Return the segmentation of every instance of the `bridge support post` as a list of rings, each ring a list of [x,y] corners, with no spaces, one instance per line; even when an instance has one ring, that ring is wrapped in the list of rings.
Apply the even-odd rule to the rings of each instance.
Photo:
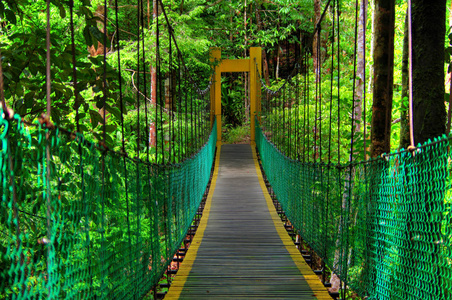
[[[221,48],[210,48],[210,60],[214,65],[214,72],[212,80],[213,82],[212,87],[210,91],[210,102],[211,100],[210,109],[210,113],[211,129],[216,118],[217,123],[217,144],[221,145],[221,126],[222,128],[221,119],[221,72],[220,68],[221,54]]]
[[[261,72],[261,68],[262,64],[261,61],[262,49],[259,47],[250,47],[250,57],[249,61],[250,65],[249,70],[250,77],[249,75],[250,97],[250,125],[251,145],[255,147],[255,118],[260,112],[260,94],[261,90],[260,86],[260,82],[258,79],[258,72],[262,73]]]
[[[221,60],[221,48],[210,48],[210,60],[215,66],[215,71],[213,79],[214,83],[210,93],[211,105],[211,114],[210,116],[211,126],[213,125],[215,118],[217,122],[217,146],[222,145],[221,100],[221,72],[249,72],[250,100],[250,125],[251,145],[255,146],[255,117],[260,113],[260,93],[261,95],[260,82],[258,79],[258,71],[261,72],[262,65],[261,60],[262,51],[260,47],[250,47],[250,59],[241,59]]]

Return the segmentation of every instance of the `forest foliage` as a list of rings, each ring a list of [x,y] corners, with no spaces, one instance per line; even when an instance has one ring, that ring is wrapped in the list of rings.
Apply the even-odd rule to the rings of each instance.
[[[149,124],[137,119],[137,110],[149,100],[137,95],[137,89],[143,92],[145,84],[150,95],[150,75],[137,85],[137,74],[148,73],[156,58],[156,28],[157,18],[153,18],[153,2],[149,0],[133,2],[118,0],[118,20],[116,20],[115,1],[107,0],[106,19],[107,40],[103,46],[104,0],[85,0],[73,1],[51,0],[51,10],[52,112],[52,120],[63,127],[73,131],[77,130],[94,139],[101,139],[103,112],[107,113],[107,145],[118,150],[117,140],[122,138],[117,55],[120,51],[122,87],[123,99],[125,103],[125,141],[132,141],[139,138],[143,150],[147,141],[146,135],[134,136],[138,125],[142,133],[148,130]],[[299,1],[286,0],[268,1],[264,0],[218,1],[185,0],[167,1],[163,3],[185,63],[202,88],[207,87],[212,67],[208,58],[209,47],[222,47],[223,58],[246,58],[249,47],[263,47],[263,78],[267,85],[276,89],[298,63],[303,63],[301,54],[307,52],[309,57],[315,56],[313,44],[316,20],[315,3],[320,4],[323,12],[326,1],[303,0]],[[45,110],[45,32],[46,26],[45,15],[46,5],[44,1],[18,0],[5,0],[0,3],[0,40],[6,103],[28,121],[36,120]],[[322,84],[327,87],[339,76],[343,96],[352,93],[352,85],[354,53],[355,3],[342,1],[340,5],[339,36],[331,36],[334,12],[332,6],[325,10],[325,16],[321,24],[322,30],[320,55],[324,80]],[[248,84],[246,74],[234,75],[230,74],[223,77],[222,98],[226,128],[241,126],[249,120]],[[401,68],[406,1],[396,1],[394,88],[391,136],[391,147],[396,150],[399,146],[400,118],[403,103],[408,100],[401,97]],[[362,135],[366,131],[366,139],[370,138],[369,126],[372,113],[372,16],[374,7],[370,1],[367,11],[366,33],[366,87],[365,120],[360,120]],[[160,48],[164,53],[169,51],[168,29],[160,13]],[[331,65],[331,46],[338,41],[340,65]],[[72,52],[70,17],[70,6],[73,2],[75,50],[74,58]],[[137,35],[143,38],[145,53],[143,61],[137,57]],[[78,102],[75,102],[72,62],[76,58]],[[103,53],[106,46],[107,62],[104,72]],[[134,152],[137,146],[130,142],[127,151]],[[155,115],[153,106],[149,106],[149,116]],[[310,80],[311,90],[315,90],[315,81]],[[108,88],[103,88],[103,80],[108,80]],[[144,22],[138,21],[141,9]],[[122,25],[116,29],[116,21]],[[119,36],[119,49],[116,43]],[[75,112],[78,108],[78,121]],[[324,99],[329,98],[326,91]]]

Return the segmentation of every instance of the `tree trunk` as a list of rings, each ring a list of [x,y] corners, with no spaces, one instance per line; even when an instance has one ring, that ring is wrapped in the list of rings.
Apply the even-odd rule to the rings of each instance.
[[[376,157],[382,154],[390,152],[390,136],[392,109],[394,52],[394,30],[395,8],[395,0],[375,0],[375,22],[374,26],[375,30],[374,38],[375,40],[373,57],[374,65],[374,78],[372,116],[371,137],[372,142],[371,151],[371,156]]]
[[[445,133],[446,115],[444,100],[444,57],[445,53],[444,48],[446,13],[446,0],[413,0],[412,5],[412,30],[413,52],[413,114],[414,136],[415,144],[423,143],[440,135]]]
[[[263,48],[262,51],[262,60],[263,66],[262,70],[263,74],[261,74],[264,78],[266,85],[268,86],[270,85],[269,78],[268,62],[267,57],[267,53],[265,48]],[[257,27],[259,31],[262,30],[262,23],[260,13],[260,3],[255,4],[256,20]]]
[[[446,0],[412,0],[412,65],[413,75],[412,79],[413,111],[413,129],[415,145],[426,142],[445,133],[446,126],[446,113],[444,101],[444,68],[446,21]],[[417,190],[426,192],[417,194],[422,197],[412,206],[419,209],[419,214],[425,214],[426,218],[422,225],[429,229],[427,242],[431,248],[430,257],[426,258],[430,261],[429,265],[433,266],[431,275],[425,276],[424,282],[418,288],[434,290],[438,299],[447,299],[446,283],[440,264],[441,242],[444,236],[442,230],[445,207],[444,194],[446,182],[434,180],[437,178],[447,178],[447,169],[442,166],[448,165],[447,158],[440,158],[435,151],[428,151],[420,157],[419,161],[428,161],[431,170],[439,170],[435,172],[423,172],[426,176],[421,177],[420,173],[414,178],[418,184]],[[419,246],[413,243],[412,257],[418,258],[425,253]],[[420,261],[416,260],[418,264],[416,270],[419,270]],[[411,237],[418,233],[412,232]],[[420,220],[412,220],[417,223]]]
[[[409,108],[409,74],[408,70],[409,64],[409,48],[408,41],[409,43],[408,20],[408,12],[405,19],[404,32],[403,46],[402,65],[402,77],[401,110],[400,138],[399,149],[406,149],[410,145]]]

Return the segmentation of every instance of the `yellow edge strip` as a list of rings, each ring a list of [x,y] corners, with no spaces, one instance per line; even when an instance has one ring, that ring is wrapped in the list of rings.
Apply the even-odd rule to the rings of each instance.
[[[165,298],[166,299],[179,299],[179,298],[196,258],[198,250],[201,244],[210,214],[212,198],[215,190],[219,167],[220,157],[221,145],[217,147],[214,172],[213,174],[209,191],[206,201],[201,220],[199,226],[191,244],[172,284]]]
[[[318,277],[306,263],[285,229],[281,220],[273,204],[271,197],[268,192],[262,175],[257,156],[255,147],[252,147],[254,161],[259,182],[265,198],[268,208],[276,229],[281,239],[295,264],[298,268],[308,284],[317,299],[326,299],[331,300],[331,297]]]

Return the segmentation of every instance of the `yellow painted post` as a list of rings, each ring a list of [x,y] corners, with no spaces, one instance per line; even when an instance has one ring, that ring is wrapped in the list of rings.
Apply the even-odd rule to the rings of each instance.
[[[220,65],[221,57],[221,48],[215,48],[210,48],[210,57],[211,61],[217,61],[215,68],[213,87],[213,90],[211,90],[211,112],[212,110],[211,121],[213,125],[213,119],[215,116],[217,123],[217,145],[221,145],[221,125],[222,127],[221,120],[221,63]]]
[[[260,86],[258,86],[257,81],[258,75],[256,69],[256,64],[260,73],[261,71],[261,53],[262,51],[260,47],[250,47],[250,57],[249,61],[250,65],[249,70],[250,102],[250,118],[251,122],[250,126],[251,136],[251,145],[255,147],[255,117],[258,112],[260,105],[256,102],[261,99],[258,97],[258,90],[260,93]]]

